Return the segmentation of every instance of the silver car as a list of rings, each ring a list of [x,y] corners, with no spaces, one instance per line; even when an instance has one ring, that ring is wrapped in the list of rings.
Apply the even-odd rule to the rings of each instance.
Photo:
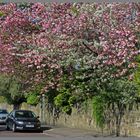
[[[0,109],[0,124],[5,124],[6,123],[6,119],[8,114],[8,111],[5,109]]]

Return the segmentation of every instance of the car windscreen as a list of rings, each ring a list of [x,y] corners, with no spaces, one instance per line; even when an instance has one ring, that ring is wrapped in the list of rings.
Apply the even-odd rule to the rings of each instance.
[[[7,110],[0,110],[0,114],[8,114]]]
[[[15,117],[18,118],[34,118],[35,116],[35,114],[33,112],[29,111],[16,111],[15,113]]]

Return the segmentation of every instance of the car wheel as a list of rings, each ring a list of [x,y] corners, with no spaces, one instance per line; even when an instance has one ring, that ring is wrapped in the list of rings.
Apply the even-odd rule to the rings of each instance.
[[[16,126],[13,122],[12,129],[13,130],[11,131],[16,132]]]

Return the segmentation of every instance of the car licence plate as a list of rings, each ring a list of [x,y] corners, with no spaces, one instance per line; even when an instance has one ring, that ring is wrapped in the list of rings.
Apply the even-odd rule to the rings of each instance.
[[[26,127],[30,127],[31,128],[35,126],[33,125],[26,125]]]

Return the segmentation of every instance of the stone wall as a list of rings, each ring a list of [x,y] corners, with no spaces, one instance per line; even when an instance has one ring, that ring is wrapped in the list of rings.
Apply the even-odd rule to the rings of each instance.
[[[88,129],[99,132],[102,130],[97,127],[96,126],[94,120],[92,119],[92,115],[90,108],[88,108],[89,111],[84,112],[82,111],[78,111],[75,109],[74,108],[71,115],[61,114],[60,113],[59,118],[54,118],[46,109],[44,113],[45,117],[45,123],[49,125],[55,125],[69,127],[73,128]],[[121,126],[121,135],[126,136],[139,136],[140,138],[140,110],[135,110],[130,113],[127,113],[124,117]],[[21,108],[24,109],[28,109],[33,111],[37,114],[36,115],[40,116],[40,119],[42,119],[40,106],[39,105],[37,106],[36,107],[25,104],[23,104]],[[0,104],[0,108],[7,108],[9,112],[12,110],[12,106],[10,106],[6,104]],[[110,125],[110,130],[104,129],[104,134],[108,133],[109,134],[113,129]]]
[[[121,132],[123,135],[139,136],[140,138],[140,108],[139,110],[135,110],[128,114],[126,114],[124,118],[123,117]]]
[[[73,111],[71,115],[70,116],[62,114],[60,114],[59,118],[55,121],[53,121],[53,117],[46,114],[46,119],[48,124],[52,125],[56,125],[68,127],[75,128],[85,129],[89,129],[95,131],[99,133],[101,133],[101,129],[97,127],[92,117],[91,113],[84,113],[84,114],[77,112],[74,108]],[[121,126],[121,135],[124,136],[139,136],[140,138],[140,110],[135,110],[130,113],[126,114],[123,119]],[[112,132],[114,132],[115,127],[110,126],[110,129],[106,129],[109,127],[105,127],[103,131],[103,134],[112,134]]]

